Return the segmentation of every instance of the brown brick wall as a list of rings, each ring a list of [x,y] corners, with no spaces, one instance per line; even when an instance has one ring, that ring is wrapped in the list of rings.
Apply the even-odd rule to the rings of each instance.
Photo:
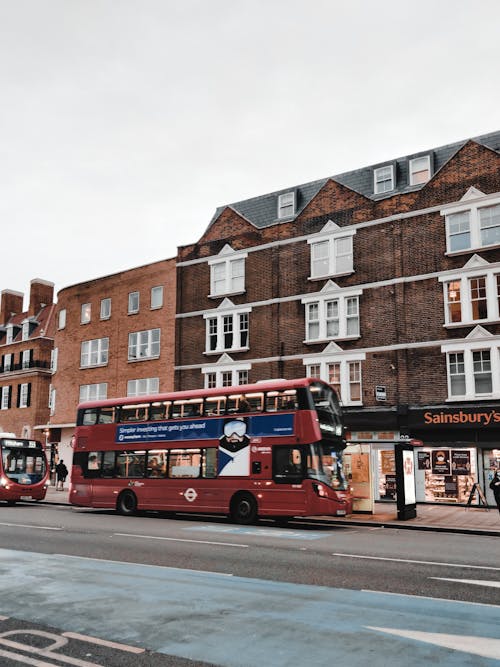
[[[58,349],[58,366],[53,378],[53,386],[56,390],[56,408],[50,423],[72,423],[75,419],[81,385],[108,382],[108,398],[127,395],[127,380],[158,377],[160,392],[173,390],[173,379],[175,324],[175,296],[176,290],[175,259],[169,259],[69,287],[59,292],[57,310],[66,309],[66,327],[56,332],[55,345]],[[128,335],[132,332],[154,329],[161,328],[160,358],[128,362]],[[102,367],[80,368],[81,341],[109,337],[108,365]],[[150,288],[163,285],[163,308],[150,309]],[[128,293],[140,292],[140,311],[136,314],[128,315]],[[102,298],[111,298],[111,317],[107,320],[100,320],[100,304]],[[87,324],[80,324],[81,305],[85,303],[91,303],[91,321]]]
[[[412,281],[413,277],[461,269],[474,252],[447,258],[444,218],[436,211],[358,228],[354,237],[354,274],[333,279],[341,288],[406,278],[410,281],[366,288],[360,298],[361,337],[354,341],[337,341],[342,350],[368,349],[367,358],[363,365],[363,405],[368,406],[381,405],[375,401],[374,388],[378,383],[387,386],[387,406],[401,404],[443,403],[447,396],[445,357],[438,346],[409,349],[370,351],[370,349],[464,337],[473,329],[444,329],[443,289],[436,276]],[[254,248],[275,241],[294,238],[320,231],[329,219],[341,226],[370,221],[459,201],[472,185],[486,194],[500,191],[500,158],[495,152],[469,141],[422,189],[403,195],[397,195],[374,202],[330,180],[323,187],[297,219],[290,223],[274,224],[261,230],[256,229],[230,208],[225,209],[199,242],[179,249],[179,261],[215,256],[228,242],[234,250]],[[327,343],[305,346],[305,311],[299,296],[320,291],[327,281],[310,281],[310,248],[305,240],[248,253],[246,263],[246,294],[229,297],[236,305],[296,296],[294,301],[255,307],[250,315],[250,351],[229,355],[236,361],[264,359],[278,356],[299,355],[299,359],[253,364],[250,374],[251,381],[273,377],[304,376],[303,356],[323,351]],[[178,313],[215,309],[223,299],[208,299],[211,267],[204,263],[178,267]],[[218,357],[202,355],[205,348],[205,320],[200,316],[178,319],[176,365],[213,365]],[[202,386],[203,377],[199,369],[176,372],[176,387],[182,389]],[[479,254],[490,263],[500,261],[500,249],[483,250]],[[484,326],[494,334],[500,333],[500,325]]]

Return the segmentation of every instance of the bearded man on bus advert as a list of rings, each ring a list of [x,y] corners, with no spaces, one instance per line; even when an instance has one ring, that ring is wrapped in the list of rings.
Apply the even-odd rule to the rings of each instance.
[[[250,449],[250,440],[247,434],[247,421],[242,418],[226,420],[224,424],[224,433],[219,440],[218,473],[219,476],[249,476]]]

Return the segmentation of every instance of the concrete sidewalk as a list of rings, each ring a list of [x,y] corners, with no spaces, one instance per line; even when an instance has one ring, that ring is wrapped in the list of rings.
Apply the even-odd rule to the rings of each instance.
[[[362,525],[402,529],[450,532],[469,534],[500,536],[500,514],[497,508],[469,507],[446,505],[417,504],[417,518],[404,521],[398,521],[396,503],[384,503],[375,503],[375,514],[352,514],[345,518],[324,517],[325,520],[333,521],[341,525]],[[49,486],[45,502],[56,504],[69,504],[67,485],[63,491],[56,491],[55,487]]]

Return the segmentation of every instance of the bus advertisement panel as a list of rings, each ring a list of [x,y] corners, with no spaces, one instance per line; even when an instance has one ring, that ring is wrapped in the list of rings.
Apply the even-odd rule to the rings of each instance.
[[[79,406],[75,437],[70,502],[79,506],[115,508],[124,515],[145,509],[185,512],[227,513],[238,523],[252,523],[260,516],[281,517],[316,515],[344,516],[352,511],[352,499],[343,473],[342,454],[345,444],[341,413],[335,391],[321,381],[303,378],[295,381],[282,380],[251,385],[85,403]]]
[[[48,485],[48,478],[49,472],[45,452],[41,443],[37,441],[17,438],[11,434],[0,434],[0,500],[6,501],[9,505],[14,505],[17,501],[30,500],[41,500],[45,498]]]

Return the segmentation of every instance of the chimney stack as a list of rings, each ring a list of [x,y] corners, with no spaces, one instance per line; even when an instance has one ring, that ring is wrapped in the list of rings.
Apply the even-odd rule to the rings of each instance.
[[[30,299],[29,304],[28,317],[36,316],[42,307],[50,305],[53,303],[54,283],[36,278],[31,281],[30,286]]]
[[[3,325],[7,324],[13,314],[19,314],[23,312],[23,307],[24,293],[6,289],[1,292],[0,307],[0,324]]]

